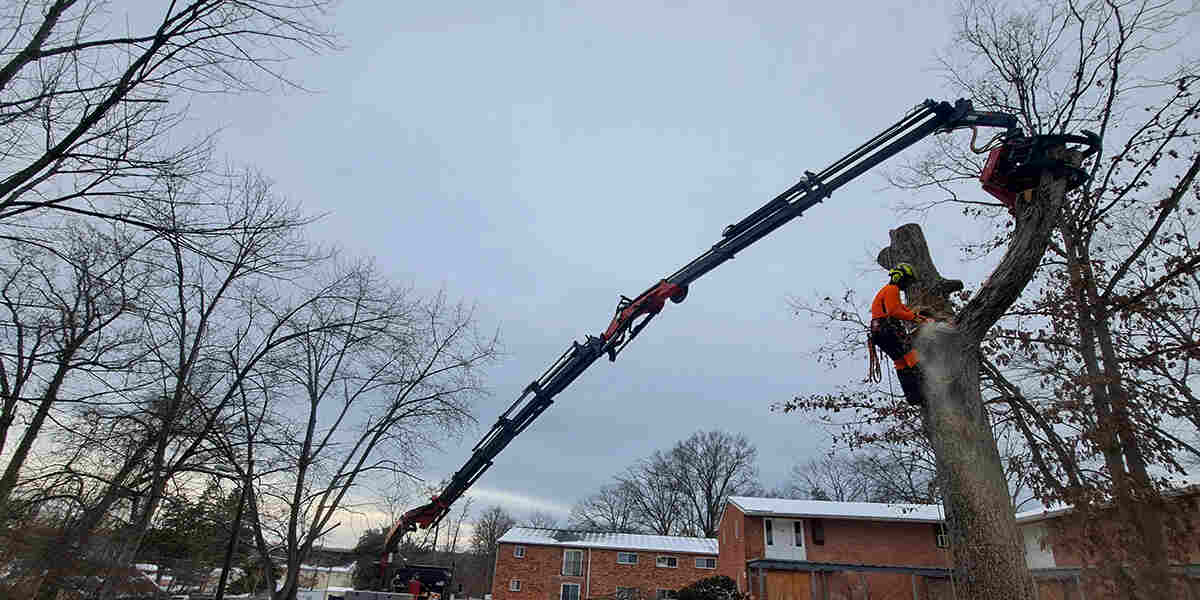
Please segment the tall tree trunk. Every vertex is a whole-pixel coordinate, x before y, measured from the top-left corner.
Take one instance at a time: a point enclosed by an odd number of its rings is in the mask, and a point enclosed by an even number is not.
[[[248,487],[250,483],[249,478],[244,476],[232,528],[224,556],[221,571],[215,596],[215,600],[223,600],[234,553],[236,552]]]
[[[1106,307],[1102,304],[1090,262],[1087,246],[1072,239],[1076,258],[1072,265],[1080,275],[1072,281],[1080,301],[1077,310],[1084,359],[1090,383],[1089,387],[1098,416],[1098,432],[1113,485],[1114,501],[1123,520],[1134,528],[1129,563],[1133,573],[1119,572],[1115,574],[1122,593],[1131,598],[1150,600],[1171,597],[1169,558],[1164,528],[1162,499],[1148,472],[1146,462],[1130,416],[1128,392],[1123,383]]]
[[[923,427],[934,451],[945,504],[947,528],[951,538],[954,564],[954,582],[958,597],[975,600],[1030,600],[1036,597],[1033,580],[1025,561],[1024,551],[995,438],[982,399],[980,384],[981,342],[989,330],[1020,295],[1040,263],[1065,204],[1066,181],[1044,173],[1036,190],[1017,201],[1015,228],[1007,250],[996,269],[950,325],[925,326],[916,341],[925,380],[926,405],[922,409]],[[906,292],[910,305],[927,307],[940,316],[952,314],[948,294],[961,287],[961,283],[940,277],[919,226],[911,223],[890,232],[891,245],[879,254],[878,263],[887,269],[902,261],[914,264],[919,280]],[[1080,155],[1060,148],[1056,155],[1079,165]]]
[[[167,468],[167,448],[170,437],[169,432],[174,421],[173,417],[164,416],[155,443],[155,452],[151,469],[152,475],[151,484],[147,494],[142,498],[140,510],[135,510],[135,516],[131,516],[130,523],[126,529],[121,548],[109,567],[116,572],[121,572],[132,564],[138,550],[149,528],[152,518],[157,511],[165,494],[165,490],[173,470]],[[104,583],[98,591],[97,596],[102,600],[109,600],[115,597],[119,590],[114,586],[116,577],[106,577]],[[173,406],[167,414],[176,412]]]

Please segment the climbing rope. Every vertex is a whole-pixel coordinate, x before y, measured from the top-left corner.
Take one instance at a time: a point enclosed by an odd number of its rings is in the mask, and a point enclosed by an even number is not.
[[[882,375],[880,363],[875,345],[872,341],[869,333],[867,339],[867,344],[869,352],[867,382],[874,383],[879,383],[882,379]]]

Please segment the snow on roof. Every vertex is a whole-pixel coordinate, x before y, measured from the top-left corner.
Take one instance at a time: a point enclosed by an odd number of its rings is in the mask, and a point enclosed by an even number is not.
[[[623,550],[636,550],[718,555],[718,543],[716,539],[688,537],[599,532],[581,532],[562,530],[521,527],[516,527],[511,529],[499,539],[498,543],[559,546],[577,548],[599,548]]]
[[[305,564],[300,565],[299,570],[304,571],[334,572],[341,573],[352,572],[355,568],[355,563],[352,562],[347,565],[339,566],[324,566]]]
[[[1015,520],[1019,524],[1034,522],[1052,518],[1070,512],[1073,508],[1068,505],[1056,505],[1048,508],[1044,507],[1022,512],[1016,513]]]
[[[937,523],[944,521],[944,513],[940,505],[887,503],[845,502],[735,496],[728,499],[745,514],[756,516],[800,517],[863,520],[896,521]]]
[[[1015,517],[1017,524],[1036,522],[1060,516],[1069,513],[1075,508],[1071,505],[1063,504],[1056,504],[1049,507],[1044,507],[1017,513]],[[1200,485],[1186,482],[1196,479],[1192,476],[1185,476],[1183,480],[1175,479],[1172,486],[1162,491],[1163,497],[1176,497],[1200,494]]]

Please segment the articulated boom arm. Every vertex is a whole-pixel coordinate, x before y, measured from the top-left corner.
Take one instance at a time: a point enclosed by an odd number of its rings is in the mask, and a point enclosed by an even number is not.
[[[384,563],[405,532],[434,526],[448,513],[452,504],[493,464],[492,460],[520,433],[551,405],[555,396],[569,385],[601,356],[607,354],[612,361],[663,308],[667,300],[679,303],[685,299],[690,284],[827,197],[834,191],[894,155],[933,133],[978,126],[1004,128],[1006,136],[1021,136],[1014,116],[1001,113],[973,111],[970,101],[960,100],[953,104],[926,100],[895,124],[819,173],[806,172],[803,179],[740,221],[727,227],[716,244],[673,274],[655,284],[634,299],[622,296],[610,324],[598,338],[588,335],[583,343],[575,342],[535,381],[530,383],[474,448],[471,457],[452,477],[442,492],[425,505],[408,512],[394,526],[387,538]]]

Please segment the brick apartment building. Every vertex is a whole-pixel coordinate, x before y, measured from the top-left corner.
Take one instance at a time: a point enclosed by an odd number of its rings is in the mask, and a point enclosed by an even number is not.
[[[954,598],[949,568],[952,563],[951,550],[942,529],[941,506],[884,504],[734,497],[727,502],[719,532],[720,572],[738,580],[740,589],[761,600],[786,600],[879,598],[948,599]],[[1034,510],[1015,514],[1024,546],[1026,562],[1034,578],[1039,600],[1094,600],[1114,597],[1102,571],[1119,559],[1114,551],[1101,548],[1088,557],[1079,551],[1079,524],[1068,506],[1048,510]],[[1200,543],[1195,536],[1184,536],[1173,549],[1175,556],[1174,577],[1180,597],[1200,600]],[[1171,496],[1184,503],[1183,514],[1195,524],[1200,512],[1194,500],[1200,495],[1200,488],[1192,487],[1174,491]]]
[[[583,533],[519,527],[510,530],[499,540],[492,594],[493,600],[579,600],[602,597],[617,597],[629,599],[662,599],[691,582],[718,574],[718,540],[705,538],[609,533]]]
[[[1036,510],[1017,514],[1016,519],[1024,538],[1027,563],[1039,584],[1039,600],[1107,599],[1116,597],[1111,576],[1116,568],[1126,561],[1128,549],[1121,547],[1120,536],[1115,536],[1115,543],[1088,543],[1083,539],[1094,536],[1097,524],[1103,529],[1114,520],[1113,508],[1104,509],[1086,518],[1093,532],[1082,531],[1080,522],[1069,507],[1059,507],[1049,510]],[[1200,487],[1190,486],[1164,494],[1170,509],[1163,514],[1167,521],[1167,542],[1173,585],[1172,598],[1200,600],[1200,535]]]
[[[660,598],[685,585],[712,575],[727,575],[756,600],[952,599],[954,595],[950,578],[951,550],[943,532],[941,506],[814,501],[768,498],[733,497],[727,502],[716,539],[595,533],[584,534],[517,528],[500,538],[492,600],[583,600],[591,598]],[[1112,561],[1111,554],[1082,556],[1072,538],[1078,536],[1077,521],[1068,507],[1017,513],[1028,564],[1036,581],[1039,600],[1091,600],[1112,597],[1099,578],[1097,566]],[[1177,549],[1174,571],[1182,598],[1200,599],[1200,541],[1188,534]],[[1175,496],[1186,501],[1185,514],[1199,516],[1200,488],[1191,488]]]
[[[772,600],[795,600],[830,596],[839,593],[848,597],[939,598],[946,591],[951,557],[941,527],[943,517],[940,506],[817,501],[769,498],[730,497],[719,526],[720,572],[736,580],[741,591]]]

